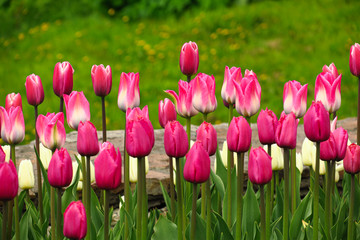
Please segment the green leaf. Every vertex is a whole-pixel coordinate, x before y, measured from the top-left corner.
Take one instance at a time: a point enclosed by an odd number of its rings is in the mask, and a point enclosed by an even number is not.
[[[227,184],[227,170],[224,165],[221,159],[222,159],[218,148],[217,147],[216,156],[216,175],[218,175],[221,179],[225,187]]]
[[[232,211],[231,218],[231,226],[233,226],[236,220],[236,209],[237,205],[236,196],[236,189],[237,184],[236,180],[236,170],[234,167],[231,172],[231,207]],[[228,193],[229,189],[227,186],[223,202],[223,215],[224,219],[227,219],[228,213]]]
[[[167,214],[167,215],[171,216],[172,209],[171,208],[171,200],[161,181],[160,180],[160,185],[163,196],[167,209],[168,209]]]
[[[91,204],[90,204],[92,223],[94,224],[95,230],[95,234],[97,233],[103,224],[104,220],[104,216],[102,212],[101,211],[101,207],[98,199],[97,196],[94,191],[93,188],[90,188],[91,192]]]
[[[49,194],[50,192],[50,185],[48,181],[47,172],[44,167],[41,161],[38,153],[35,146],[34,145],[34,149],[37,159],[37,160],[40,166],[43,177],[43,185],[45,189],[44,194],[45,192],[46,190]]]
[[[218,176],[211,170],[211,179],[213,183],[214,183],[216,188],[222,199],[224,198],[225,192],[225,188],[223,183],[220,177]]]
[[[276,192],[275,205],[273,211],[273,215],[274,219],[280,219],[280,221],[278,225],[277,224],[277,229],[279,229],[282,233],[283,223],[283,191],[282,191],[284,183],[283,180],[279,186],[276,186]]]
[[[77,199],[77,187],[79,179],[79,174],[80,168],[77,168],[77,169],[74,180],[70,186],[66,188],[63,194],[61,199],[62,207],[62,213],[64,213],[69,204],[73,201],[76,201]]]
[[[254,231],[254,222],[260,223],[260,211],[257,199],[256,198],[255,193],[251,185],[249,180],[248,183],[246,194],[245,194],[243,203],[242,232],[245,233],[247,232],[250,239],[254,239],[256,233]]]
[[[154,227],[154,233],[151,238],[153,240],[159,240],[168,239],[177,240],[177,226],[172,222],[166,218],[162,216],[161,215],[159,219],[157,222]]]
[[[19,224],[20,230],[20,235],[22,240],[26,240],[28,239],[29,225],[30,214],[29,211],[26,211],[23,215],[21,219]],[[30,228],[32,227],[31,225]]]
[[[310,200],[312,200],[310,191],[308,193],[304,199],[301,202],[299,206],[296,210],[291,220],[289,232],[290,236],[290,239],[298,239],[299,234],[301,230],[302,224],[302,220],[305,219],[306,210]]]
[[[213,213],[216,217],[218,221],[219,231],[220,229],[220,234],[224,236],[225,239],[229,240],[234,239],[225,221],[224,220],[218,213],[214,212]]]
[[[206,225],[204,220],[197,212],[196,214],[196,224],[195,229],[196,227],[195,234],[195,239],[198,240],[205,240],[206,238]],[[185,233],[186,239],[190,239],[191,224],[189,223],[186,228]]]

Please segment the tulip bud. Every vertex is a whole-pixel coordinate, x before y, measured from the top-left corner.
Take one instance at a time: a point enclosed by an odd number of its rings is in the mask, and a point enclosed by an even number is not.
[[[95,127],[90,121],[85,121],[87,122],[80,122],[78,128],[77,145],[77,149],[78,153],[82,156],[92,156],[96,155],[99,151],[99,144],[98,140],[97,131]]]
[[[348,144],[348,134],[346,130],[345,130],[341,127],[340,127],[333,131],[337,152],[337,156],[335,160],[339,161],[344,159],[346,153],[346,149]]]
[[[284,164],[283,149],[276,145],[277,144],[272,144],[271,147],[271,156],[272,160],[271,162],[272,166],[272,170],[276,171],[284,169]],[[268,145],[266,145],[262,148],[268,153]]]
[[[59,97],[63,97],[64,94],[70,94],[73,88],[73,76],[74,70],[69,62],[58,62],[55,66],[53,76],[53,89],[55,94]]]
[[[129,161],[129,179],[131,183],[136,183],[138,179],[138,174],[137,176],[138,170],[138,159],[130,156]],[[145,173],[146,175],[149,171],[149,163],[148,156],[146,156],[145,159]]]
[[[294,80],[287,82],[284,87],[283,98],[284,109],[285,113],[290,114],[288,113],[293,112],[297,118],[301,118],[305,114],[306,110],[307,100],[307,86],[308,84],[301,86],[301,84],[295,80]]]
[[[171,157],[178,158],[184,157],[188,151],[189,146],[188,145],[188,140],[186,132],[182,125],[177,121],[171,121],[166,124],[164,134],[164,146],[166,154]]]
[[[312,163],[315,162],[316,154],[316,148],[313,142],[311,141],[307,138],[305,138],[302,144],[302,156],[303,164],[306,166],[312,166]]]
[[[5,104],[5,108],[7,111],[11,108],[9,107],[15,107],[19,106],[22,111],[22,99],[20,93],[14,94],[16,93],[11,93],[6,96]]]
[[[197,141],[196,141],[189,151],[186,156],[186,160],[183,173],[184,175],[184,179],[189,182],[196,183],[202,183],[208,180],[208,179],[210,175],[210,158],[207,152],[204,148],[201,142]]]
[[[299,120],[297,120],[294,113],[292,112],[289,114],[285,114],[285,112],[284,111],[281,115],[276,131],[276,135],[275,136],[276,142],[279,147],[284,148],[294,149],[296,146],[297,128]]]
[[[325,161],[320,160],[319,174],[321,175],[325,175],[326,174],[326,170]],[[312,168],[315,172],[316,168],[316,163],[315,159],[312,163]]]
[[[360,77],[360,45],[357,43],[355,43],[355,44],[351,46],[350,50],[349,65],[351,73],[355,76]]]
[[[112,85],[112,74],[111,67],[107,64],[106,69],[102,63],[101,65],[97,66],[98,65],[93,65],[91,70],[91,74],[94,91],[96,95],[97,96],[104,97],[108,95],[110,93]]]
[[[85,207],[81,201],[77,201],[75,202],[71,202],[64,212],[64,219],[63,232],[64,236],[70,239],[75,239],[79,240],[85,238],[87,231],[87,223]]]
[[[217,134],[215,129],[211,123],[203,122],[199,127],[196,132],[197,137],[196,140],[201,142],[206,151],[208,152],[209,156],[211,156],[215,154],[217,149]]]
[[[31,161],[27,159],[28,160],[23,160],[20,162],[18,175],[19,179],[19,187],[22,189],[30,189],[34,187],[34,173],[33,166]]]
[[[40,77],[34,74],[30,74],[32,75],[27,76],[25,84],[27,100],[30,105],[36,106],[42,103],[44,99],[44,92],[42,84]]]
[[[198,47],[196,43],[191,41],[188,43],[184,43],[184,44],[181,49],[179,63],[181,72],[185,75],[190,76],[196,74],[198,69],[199,62],[199,58]]]
[[[326,110],[321,102],[313,102],[312,104],[306,113],[304,117],[304,128],[305,134],[307,138],[314,142],[320,142],[325,141],[329,138],[330,134],[330,121],[329,114]]]
[[[224,104],[234,104],[236,100],[236,90],[233,81],[234,81],[240,84],[240,83],[242,79],[241,68],[233,67],[230,70],[228,66],[225,67],[224,79],[221,91],[221,94]]]
[[[167,98],[165,98],[164,101],[162,99],[159,103],[158,112],[159,122],[162,128],[165,128],[167,122],[172,121],[177,119],[177,114],[175,109],[175,105]]]
[[[135,73],[131,72],[127,74],[123,72],[120,77],[120,80],[118,96],[118,107],[124,112],[126,112],[128,108],[134,108],[139,106],[140,104],[139,80],[139,73]]]
[[[74,91],[69,95],[65,94],[63,95],[66,109],[67,121],[70,128],[77,130],[80,122],[90,121],[90,108],[89,103],[82,91],[80,92]]]
[[[239,153],[242,152],[246,152],[250,148],[252,132],[251,128],[249,124],[246,120],[245,118],[240,116],[241,117],[233,117],[232,121],[230,123],[227,133],[227,140],[228,148],[230,151]]]
[[[0,106],[1,131],[1,136],[2,140],[11,145],[12,144],[17,144],[23,141],[23,140],[25,136],[25,127],[23,114],[22,110],[20,106],[16,106],[18,107],[11,107],[7,110]]]
[[[70,156],[68,152],[65,148],[61,148],[60,150],[56,149],[53,155],[49,164],[48,172],[48,176],[49,184],[54,187],[59,188],[65,187],[71,184],[73,174],[72,163],[71,157]]]
[[[3,161],[0,161],[0,184],[1,182],[0,186],[0,201],[6,201],[11,200],[17,196],[18,190],[18,175],[15,167],[12,161],[7,162]]]
[[[255,184],[262,185],[263,185],[271,181],[272,177],[272,173],[271,158],[264,150],[263,148],[259,147],[257,148],[251,148],[250,153],[248,165],[248,176],[250,181]]]
[[[259,140],[263,145],[272,144],[276,143],[275,138],[275,134],[277,127],[278,123],[278,119],[273,111],[270,110],[266,108],[265,110],[261,110],[258,116],[257,123],[258,130]]]
[[[193,98],[192,100],[194,108],[200,112],[206,114],[215,111],[215,110],[217,106],[217,101],[215,95],[215,79],[213,75],[211,76],[208,75],[203,73],[199,73],[191,82],[192,86],[192,92]]]
[[[54,113],[49,113],[48,112],[46,116],[42,115],[39,115],[36,122],[36,130],[38,134],[40,140],[43,145],[47,148],[53,151],[56,149],[58,149],[62,148],[65,143],[66,138],[66,134],[64,126],[64,116],[62,112],[60,112],[56,114]]]
[[[5,154],[5,161],[8,162],[9,162],[9,161],[11,157],[11,150],[10,145],[5,145],[1,147],[3,148],[2,149]],[[2,159],[2,157],[0,160],[1,163]]]
[[[301,153],[298,153],[297,151],[296,156],[296,166],[300,173],[301,175],[303,171],[303,164],[302,157]]]
[[[326,110],[330,113],[336,112],[340,107],[341,105],[341,81],[342,75],[340,74],[336,79],[331,73],[325,72],[327,73],[320,73],[317,77],[315,84],[315,101],[321,101],[323,104]]]
[[[360,146],[356,145],[354,143],[347,147],[346,155],[343,161],[344,170],[348,173],[352,174],[356,174],[360,172]]]
[[[41,142],[40,144],[40,159],[45,170],[48,170],[48,168],[50,161],[52,157],[52,151],[44,146]]]

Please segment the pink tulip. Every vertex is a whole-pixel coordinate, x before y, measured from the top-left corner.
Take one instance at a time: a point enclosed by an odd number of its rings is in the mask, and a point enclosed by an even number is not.
[[[30,105],[36,106],[42,103],[44,99],[44,92],[42,84],[40,77],[34,74],[30,74],[32,75],[27,76],[25,84],[27,100]]]
[[[196,141],[189,151],[186,156],[186,160],[183,173],[184,177],[185,180],[192,183],[202,183],[208,180],[208,179],[210,175],[210,158],[207,151],[204,148],[201,142],[197,141]]]
[[[196,74],[198,69],[199,62],[199,58],[198,47],[196,43],[191,41],[188,43],[184,43],[184,44],[181,49],[179,63],[181,72],[185,75],[190,76]]]
[[[77,144],[77,149],[78,153],[82,156],[95,156],[99,151],[99,144],[98,140],[97,131],[94,125],[90,121],[86,121],[84,122],[80,122],[78,129]]]
[[[172,121],[177,119],[177,114],[175,109],[175,105],[167,98],[165,98],[164,101],[162,99],[159,103],[158,112],[159,122],[161,126],[161,127],[165,128],[167,122]]]
[[[21,109],[22,111],[22,99],[20,93],[14,94],[16,93],[11,93],[6,96],[5,105],[5,109],[8,110],[11,108],[9,107],[15,107],[19,106]]]
[[[333,78],[337,78],[339,76],[338,71],[335,65],[333,64],[335,63],[331,63],[329,66],[325,65],[323,66],[322,71],[324,73],[330,73],[335,77]]]
[[[360,172],[360,146],[357,145],[353,143],[347,147],[347,149],[345,157],[343,161],[344,170],[348,173],[352,174],[356,174]]]
[[[348,134],[346,130],[341,127],[340,127],[333,131],[333,133],[336,145],[337,151],[337,156],[335,160],[339,161],[344,159],[346,153],[348,138]]]
[[[200,112],[206,114],[215,111],[215,110],[217,106],[217,101],[215,95],[215,78],[206,74],[202,73],[200,73],[191,81],[192,87],[192,93],[193,97],[192,99],[194,108]]]
[[[42,144],[47,148],[53,151],[56,149],[59,149],[63,147],[65,143],[66,138],[66,134],[64,126],[64,116],[62,112],[58,112],[60,113],[49,113],[48,112],[46,116],[42,115],[39,115],[36,122],[36,129],[39,136],[39,138]]]
[[[313,100],[312,104],[306,113],[304,117],[304,129],[306,137],[310,140],[314,142],[320,142],[328,140],[330,135],[330,122],[329,113],[325,108],[321,102],[314,102]]]
[[[199,127],[196,132],[197,137],[196,140],[202,143],[204,148],[208,152],[209,156],[211,156],[215,154],[217,149],[217,134],[215,129],[211,123],[208,123],[204,121]]]
[[[49,183],[52,187],[59,188],[66,187],[71,184],[73,174],[72,163],[71,157],[70,156],[68,152],[65,148],[61,148],[60,150],[56,149],[50,161],[48,169],[48,179]]]
[[[104,97],[108,95],[110,93],[112,85],[112,74],[111,67],[107,64],[106,69],[102,63],[101,65],[97,66],[98,65],[93,65],[91,70],[91,74],[93,85],[94,91],[97,96]]]
[[[230,123],[227,133],[227,140],[228,148],[230,151],[239,153],[241,152],[245,152],[249,150],[251,143],[252,130],[249,124],[245,118],[240,116],[241,117],[233,117],[232,121]]]
[[[84,206],[82,202],[81,201],[77,201],[75,202],[71,202],[64,212],[64,219],[63,232],[64,236],[70,239],[74,239],[79,240],[85,238],[87,232],[87,228],[86,211]]]
[[[351,46],[350,50],[349,65],[351,73],[355,76],[360,77],[360,45],[357,43],[355,43],[355,44]]]
[[[235,85],[236,93],[236,101],[235,106],[238,113],[245,117],[250,117],[257,113],[260,107],[261,93],[261,87],[257,79],[256,75],[253,71],[245,70],[245,74],[240,83],[233,79],[233,84]]]
[[[179,96],[175,91],[171,90],[166,90],[165,92],[169,94],[174,99],[177,113],[181,116],[185,118],[188,118],[196,115],[198,112],[194,107],[192,97],[193,99],[192,90],[193,86],[187,82],[185,81],[179,80],[178,84],[179,86]]]
[[[23,114],[22,110],[20,106],[16,106],[18,107],[11,107],[7,110],[0,106],[1,131],[1,138],[7,143],[12,145],[13,144],[17,144],[23,141],[23,140],[25,136],[25,127]]]
[[[120,80],[118,96],[118,106],[122,111],[126,112],[128,108],[134,108],[139,106],[140,104],[139,80],[139,73],[135,73],[131,72],[127,74],[127,73],[123,72],[120,77]]]
[[[278,119],[274,112],[266,108],[265,110],[261,110],[258,117],[257,122],[259,140],[260,140],[261,144],[265,145],[269,144],[273,144],[276,142],[275,139],[275,134],[278,124]]]
[[[337,158],[337,148],[335,140],[333,133],[330,133],[329,139],[320,143],[320,159],[325,161],[329,161],[334,160]]]
[[[15,167],[12,160],[8,162],[5,161],[5,156],[4,158],[0,160],[0,201],[6,201],[11,200],[17,196],[18,192],[18,175]]]
[[[129,155],[133,157],[144,157],[149,155],[154,145],[154,130],[152,125],[149,119],[148,111],[148,107],[146,106],[141,110],[140,108],[128,109],[126,113],[126,149]]]
[[[109,189],[107,190],[115,189],[120,186],[121,180],[121,155],[119,149],[117,149],[117,153],[112,143],[104,142],[101,147],[100,153],[96,158],[94,162],[95,170],[95,178],[97,186],[101,189]]]
[[[296,146],[297,128],[299,120],[295,118],[295,113],[291,112],[289,114],[285,114],[285,112],[282,112],[281,117],[280,117],[276,131],[275,138],[276,142],[279,147],[284,148],[294,149]]]
[[[63,95],[65,104],[66,110],[67,121],[70,128],[77,130],[80,122],[90,121],[90,108],[89,103],[82,91],[80,92],[74,91],[69,95],[65,94]]]
[[[0,145],[0,163],[4,162],[5,160],[6,162],[6,155],[2,147]]]
[[[250,151],[250,153],[248,165],[248,174],[249,180],[253,183],[258,185],[262,185],[266,184],[271,181],[272,177],[272,167],[271,163],[272,159],[265,151],[262,147],[260,147],[253,149],[253,147]]]
[[[221,91],[221,95],[225,105],[225,101],[228,104],[234,104],[236,100],[236,90],[233,81],[234,81],[240,84],[240,83],[242,79],[241,68],[239,67],[232,67],[230,70],[228,66],[225,67],[224,79]]]
[[[164,134],[164,146],[166,154],[171,157],[178,158],[184,157],[188,151],[189,146],[188,143],[188,138],[185,130],[181,124],[177,121],[173,120],[175,121],[170,121],[166,124]]]
[[[332,73],[325,72],[327,73],[320,73],[317,77],[315,84],[315,101],[321,101],[323,104],[326,110],[330,113],[336,112],[340,107],[341,105],[341,79],[342,75],[340,74],[336,79]]]
[[[73,76],[74,70],[69,62],[58,62],[55,66],[54,70],[53,79],[53,88],[54,92],[58,97],[62,97],[65,94],[70,94],[73,88]]]
[[[284,110],[286,114],[293,112],[297,118],[300,118],[305,115],[307,103],[307,86],[308,84],[301,86],[301,84],[295,80],[291,80],[293,81],[288,81],[284,86],[283,96],[283,100]]]

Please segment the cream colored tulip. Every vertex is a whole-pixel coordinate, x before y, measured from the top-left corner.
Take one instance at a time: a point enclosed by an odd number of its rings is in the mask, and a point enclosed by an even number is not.
[[[337,162],[336,165],[336,170],[337,172],[344,171],[343,161],[339,161],[341,162]]]
[[[311,141],[307,138],[305,138],[302,145],[302,160],[304,165],[307,166],[312,166],[312,164],[315,160],[316,156],[316,147],[312,141]]]
[[[31,161],[27,159],[28,160],[22,160],[20,163],[18,172],[19,182],[19,187],[22,189],[30,189],[34,187],[34,181],[35,183],[34,177],[34,173],[33,166]]]
[[[40,143],[40,159],[45,170],[48,170],[48,168],[50,161],[52,157],[52,151],[49,149],[45,147],[44,147],[42,143]]]
[[[347,146],[348,146],[352,144],[352,143],[348,137]]]
[[[320,164],[319,173],[321,175],[325,175],[326,171],[326,168],[325,161],[320,160]],[[312,167],[315,172],[316,165],[315,167],[315,163],[316,164],[315,158],[312,164]]]
[[[129,170],[130,174],[129,179],[131,183],[136,183],[137,181],[138,162],[137,158],[132,158],[134,157],[129,156]],[[149,163],[147,155],[145,158],[145,173],[147,174],[149,170]]]
[[[3,146],[2,147],[2,148],[5,154],[5,161],[8,162],[9,162],[11,156],[10,145],[5,145]]]
[[[81,191],[83,188],[83,182],[79,180],[77,186],[77,191]]]
[[[94,165],[92,161],[90,161],[90,179],[91,183],[94,183],[95,181],[95,170]],[[77,169],[78,165],[77,161],[73,161],[73,175],[75,174]],[[83,178],[82,172],[80,169],[79,176],[79,180],[81,181],[85,180]],[[78,154],[77,156],[80,161],[81,161],[81,155]],[[76,162],[76,165],[75,165],[74,166],[74,162]],[[74,167],[76,166],[76,168]]]
[[[222,162],[226,169],[227,169],[227,154],[228,148],[227,143],[225,140],[222,147],[222,150],[219,151],[221,158]],[[236,168],[238,160],[237,155],[236,153],[233,153],[234,165],[234,166],[237,172],[237,168]],[[217,167],[216,162],[217,162],[215,159],[214,164],[214,171],[216,172]]]
[[[120,210],[123,204],[124,201],[125,203],[125,196],[123,196],[125,195],[121,196],[121,198],[119,202],[119,208]]]
[[[339,173],[338,171],[335,171],[335,182],[337,183],[338,182],[340,178]]]
[[[278,170],[282,170],[284,167],[283,150],[284,149],[280,148],[277,144],[272,144],[271,147],[272,166],[272,170],[276,171]],[[265,145],[263,147],[266,152],[268,152],[268,147],[269,146]]]
[[[301,153],[298,153],[297,151],[296,156],[296,166],[300,173],[301,175],[303,171],[303,164],[302,157]]]

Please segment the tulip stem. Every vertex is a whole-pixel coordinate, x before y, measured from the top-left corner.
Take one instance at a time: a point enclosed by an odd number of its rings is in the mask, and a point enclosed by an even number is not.
[[[191,223],[191,229],[190,240],[195,240],[196,226],[196,211],[197,193],[197,183],[193,183],[193,188],[192,205]]]
[[[141,171],[143,183],[142,182],[143,190],[143,198],[142,217],[142,240],[146,240],[147,239],[147,235],[148,217],[148,201],[146,189],[146,176],[145,161],[145,157],[142,157],[141,160]]]
[[[40,217],[40,222],[42,223],[44,222],[43,211],[43,203],[42,184],[42,178],[41,171],[39,163],[39,161],[36,161],[37,172],[37,176],[38,196],[38,205]],[[35,111],[35,129],[36,145],[36,149],[38,153],[39,157],[41,157],[40,154],[39,137],[37,133],[36,127],[36,123],[38,116],[38,110],[37,106],[34,107]]]
[[[63,238],[62,235],[62,211],[61,194],[61,188],[57,188],[57,239],[60,240]]]
[[[331,230],[330,220],[331,216],[331,201],[332,183],[332,170],[333,166],[332,161],[331,162],[327,162],[327,168],[328,176],[326,179],[326,189],[325,208],[325,231],[327,239],[330,239],[331,234],[330,230]]]
[[[54,187],[50,187],[50,191],[51,205],[51,239],[54,240],[56,239],[56,229],[55,211],[55,191]]]
[[[181,178],[179,168],[180,170],[180,159],[178,158],[176,158],[176,184],[177,190],[178,208],[178,239],[185,239],[184,230],[183,231],[184,226],[184,222],[183,218],[184,214],[183,203],[183,193],[181,187]],[[196,194],[196,192],[193,192],[193,194]]]
[[[63,112],[63,105],[64,101],[63,97],[60,97],[60,105],[59,112]]]
[[[267,225],[266,224],[265,202],[264,197],[265,199],[264,192],[264,185],[260,185],[260,202],[261,220],[261,240],[264,240],[269,239],[271,238],[266,238],[266,233],[267,235],[266,229]]]
[[[7,234],[7,239],[11,239],[12,229],[12,222],[13,222],[12,220],[14,200],[10,200],[9,202],[8,200],[8,206],[7,204],[8,212],[8,218],[7,216],[8,222],[7,220],[8,224],[8,228],[9,230]]]
[[[357,115],[357,144],[359,144],[360,142],[360,78],[359,76],[358,87],[358,100]]]
[[[236,240],[241,240],[242,238],[242,209],[243,195],[244,171],[244,157],[245,153],[237,153],[237,160],[238,158],[237,168],[238,172],[237,177],[237,209],[236,228]]]
[[[143,202],[142,204],[143,198],[143,188],[142,183],[143,185],[143,180],[141,159],[140,157],[137,158],[138,162],[138,170],[137,168],[138,173],[137,190],[137,237],[136,239],[140,240],[142,239],[141,234],[142,236],[142,214]]]
[[[317,142],[316,145],[316,155],[315,174],[314,190],[313,205],[313,240],[317,240],[318,238],[318,233],[319,213],[319,178],[320,158],[320,142]]]
[[[284,148],[284,194],[283,217],[283,239],[286,240],[288,239],[289,235],[289,165],[290,151],[288,148]]]
[[[293,215],[296,209],[296,148],[295,148],[291,150],[291,214]]]
[[[130,210],[130,194],[129,175],[129,155],[127,154],[126,147],[126,117],[125,119],[124,138],[124,160],[125,158],[124,165],[124,178],[125,206],[125,211],[130,214],[129,212]],[[129,239],[129,220],[127,214],[125,217],[125,238],[123,239]]]
[[[90,162],[90,156],[86,156],[86,165],[87,163],[86,170],[86,184],[87,188],[86,193],[87,194],[86,199],[86,208],[87,224],[88,228],[87,236],[91,239],[91,200],[91,182],[90,177],[91,173]]]
[[[85,156],[81,156],[82,170],[83,181],[82,194],[82,201],[85,207],[86,205],[86,201],[87,193],[86,195],[87,185],[85,180],[86,174],[86,161]]]
[[[266,239],[270,239],[270,227],[271,213],[271,209],[272,203],[271,198],[273,197],[272,193],[273,187],[272,188],[273,181],[273,177],[272,180],[267,184],[266,195]],[[268,149],[268,153],[271,157],[271,144],[269,144],[267,145]]]
[[[191,75],[187,75],[187,82],[190,83],[191,79]]]
[[[334,189],[336,185],[335,179],[336,165],[336,161],[334,160],[333,159],[331,163],[332,165],[332,170],[331,174],[332,178],[331,183],[332,181],[331,186],[331,197],[334,193]],[[330,229],[333,225],[333,215],[331,212],[330,217]],[[332,212],[333,207],[332,206],[332,196],[330,199],[330,211]]]
[[[349,211],[348,224],[347,239],[349,240],[354,239],[354,235],[353,224],[354,226],[353,217],[354,208],[355,196],[355,175],[353,174],[351,174],[351,184],[350,197],[349,202],[350,200],[349,207]]]
[[[172,157],[169,157],[169,161],[170,179],[170,187],[171,205],[171,213],[172,221],[176,220],[175,219],[175,188],[173,178],[173,164]]]
[[[231,191],[232,193],[231,184],[231,172],[234,165],[233,154],[228,148],[227,157],[227,188],[228,188],[226,192],[227,194],[227,217],[226,221],[228,226],[231,227],[232,217],[231,218],[232,212],[232,202],[231,195],[232,197]],[[233,117],[233,104],[230,103],[229,105],[228,120],[228,126],[229,124],[229,127]]]
[[[206,200],[207,196],[206,187],[207,189],[206,184],[207,184],[206,182],[201,184],[201,216],[206,222]],[[203,114],[203,119],[205,123],[207,120],[207,114]]]
[[[209,179],[205,182],[206,192],[206,206],[207,210],[206,217],[207,217],[206,224],[206,238],[207,240],[211,240],[212,239],[211,224],[211,199],[210,182],[210,178],[207,178]]]
[[[103,96],[101,97],[102,103],[102,126],[103,138],[103,142],[106,142],[107,141],[106,130],[106,119],[105,104],[105,97]]]
[[[16,195],[16,197],[14,199],[15,217],[15,238],[16,240],[20,240],[20,236],[19,219],[19,206],[18,201],[19,203],[18,195]],[[15,150],[15,145],[13,144],[11,144],[11,150],[12,160],[14,164],[14,165],[17,169],[16,161]]]
[[[104,240],[108,240],[109,238],[109,190],[105,190],[104,209]]]
[[[7,239],[6,236],[7,225],[7,221],[5,219],[9,218],[8,217],[8,212],[9,212],[7,201],[3,201],[3,213],[2,220],[3,218],[2,225],[2,239]],[[12,230],[10,229],[9,229],[10,231]]]

